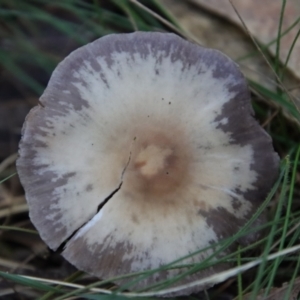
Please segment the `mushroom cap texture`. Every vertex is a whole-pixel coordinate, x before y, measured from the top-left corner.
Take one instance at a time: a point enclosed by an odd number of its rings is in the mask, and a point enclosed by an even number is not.
[[[60,63],[54,72],[44,93],[40,99],[41,105],[32,109],[25,121],[17,165],[21,181],[25,189],[31,219],[44,241],[55,250],[66,241],[62,255],[78,268],[102,278],[110,277],[160,267],[184,256],[209,246],[236,233],[249,219],[263,201],[277,177],[279,159],[272,146],[271,138],[259,125],[253,116],[247,84],[237,65],[229,58],[218,51],[201,47],[184,40],[174,34],[137,32],[129,34],[114,34],[103,37],[74,51]],[[172,269],[158,272],[137,283],[136,287],[140,288],[179,274],[187,269]],[[210,275],[226,267],[226,265],[213,267],[186,277],[175,284],[181,284]],[[181,263],[192,264],[203,260],[213,253],[213,247],[186,259]],[[258,234],[249,234],[238,241],[247,245],[257,239]],[[187,294],[201,290],[206,287],[198,286],[175,294]],[[262,217],[255,222],[257,226],[265,221]]]

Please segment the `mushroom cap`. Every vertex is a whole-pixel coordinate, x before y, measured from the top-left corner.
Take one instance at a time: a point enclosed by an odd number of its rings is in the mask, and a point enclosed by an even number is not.
[[[116,34],[105,36],[73,52],[61,62],[53,73],[48,85],[40,100],[41,104],[31,110],[24,125],[17,166],[29,206],[30,218],[45,242],[54,250],[66,242],[63,256],[78,268],[102,278],[110,277],[160,267],[235,234],[251,217],[265,198],[277,176],[279,159],[272,146],[271,138],[259,125],[253,116],[247,84],[237,65],[230,59],[218,51],[204,48],[186,41],[174,34],[137,32],[129,34]],[[136,284],[139,288],[179,274],[183,269],[159,271]],[[208,276],[226,266],[217,266],[186,277],[177,284]],[[192,264],[203,260],[213,253],[213,249],[208,249],[184,260],[183,263]],[[246,244],[252,243],[259,236],[252,234],[242,238],[239,242]],[[176,294],[186,294],[202,290],[204,286],[182,291]],[[256,223],[263,223],[263,216]]]

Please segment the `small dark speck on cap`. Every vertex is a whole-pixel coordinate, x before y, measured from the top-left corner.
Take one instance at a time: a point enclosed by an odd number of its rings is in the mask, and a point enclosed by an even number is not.
[[[87,185],[85,190],[88,192],[93,190],[93,185],[91,184],[89,184]]]

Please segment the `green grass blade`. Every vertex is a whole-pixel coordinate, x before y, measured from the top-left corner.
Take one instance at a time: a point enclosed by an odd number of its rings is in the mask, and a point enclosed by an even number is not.
[[[6,181],[16,175],[18,173],[14,173],[8,176],[2,180],[0,180],[0,184],[4,183]]]
[[[249,80],[250,85],[258,92],[263,96],[267,98],[272,100],[286,110],[294,117],[299,121],[300,121],[300,113],[292,102],[286,100],[284,96],[272,91],[265,87],[251,80]]]
[[[7,273],[0,271],[0,277],[1,277],[9,281],[15,282],[15,283],[19,284],[36,289],[44,291],[52,291],[58,293],[63,293],[63,291],[59,289],[52,287],[51,286],[31,279],[25,278],[21,276]]]
[[[286,0],[282,0],[282,5],[280,13],[280,18],[279,22],[277,38],[276,45],[275,63],[275,65],[274,69],[277,75],[278,73],[279,75],[279,70],[280,56],[280,52],[281,36],[282,26],[284,13],[286,4]]]

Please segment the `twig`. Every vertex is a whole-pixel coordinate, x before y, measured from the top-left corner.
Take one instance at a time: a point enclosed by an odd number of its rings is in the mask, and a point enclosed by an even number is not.
[[[0,210],[0,218],[6,217],[6,216],[20,213],[29,211],[28,210],[28,207],[26,203],[24,204],[16,205],[11,207]]]

